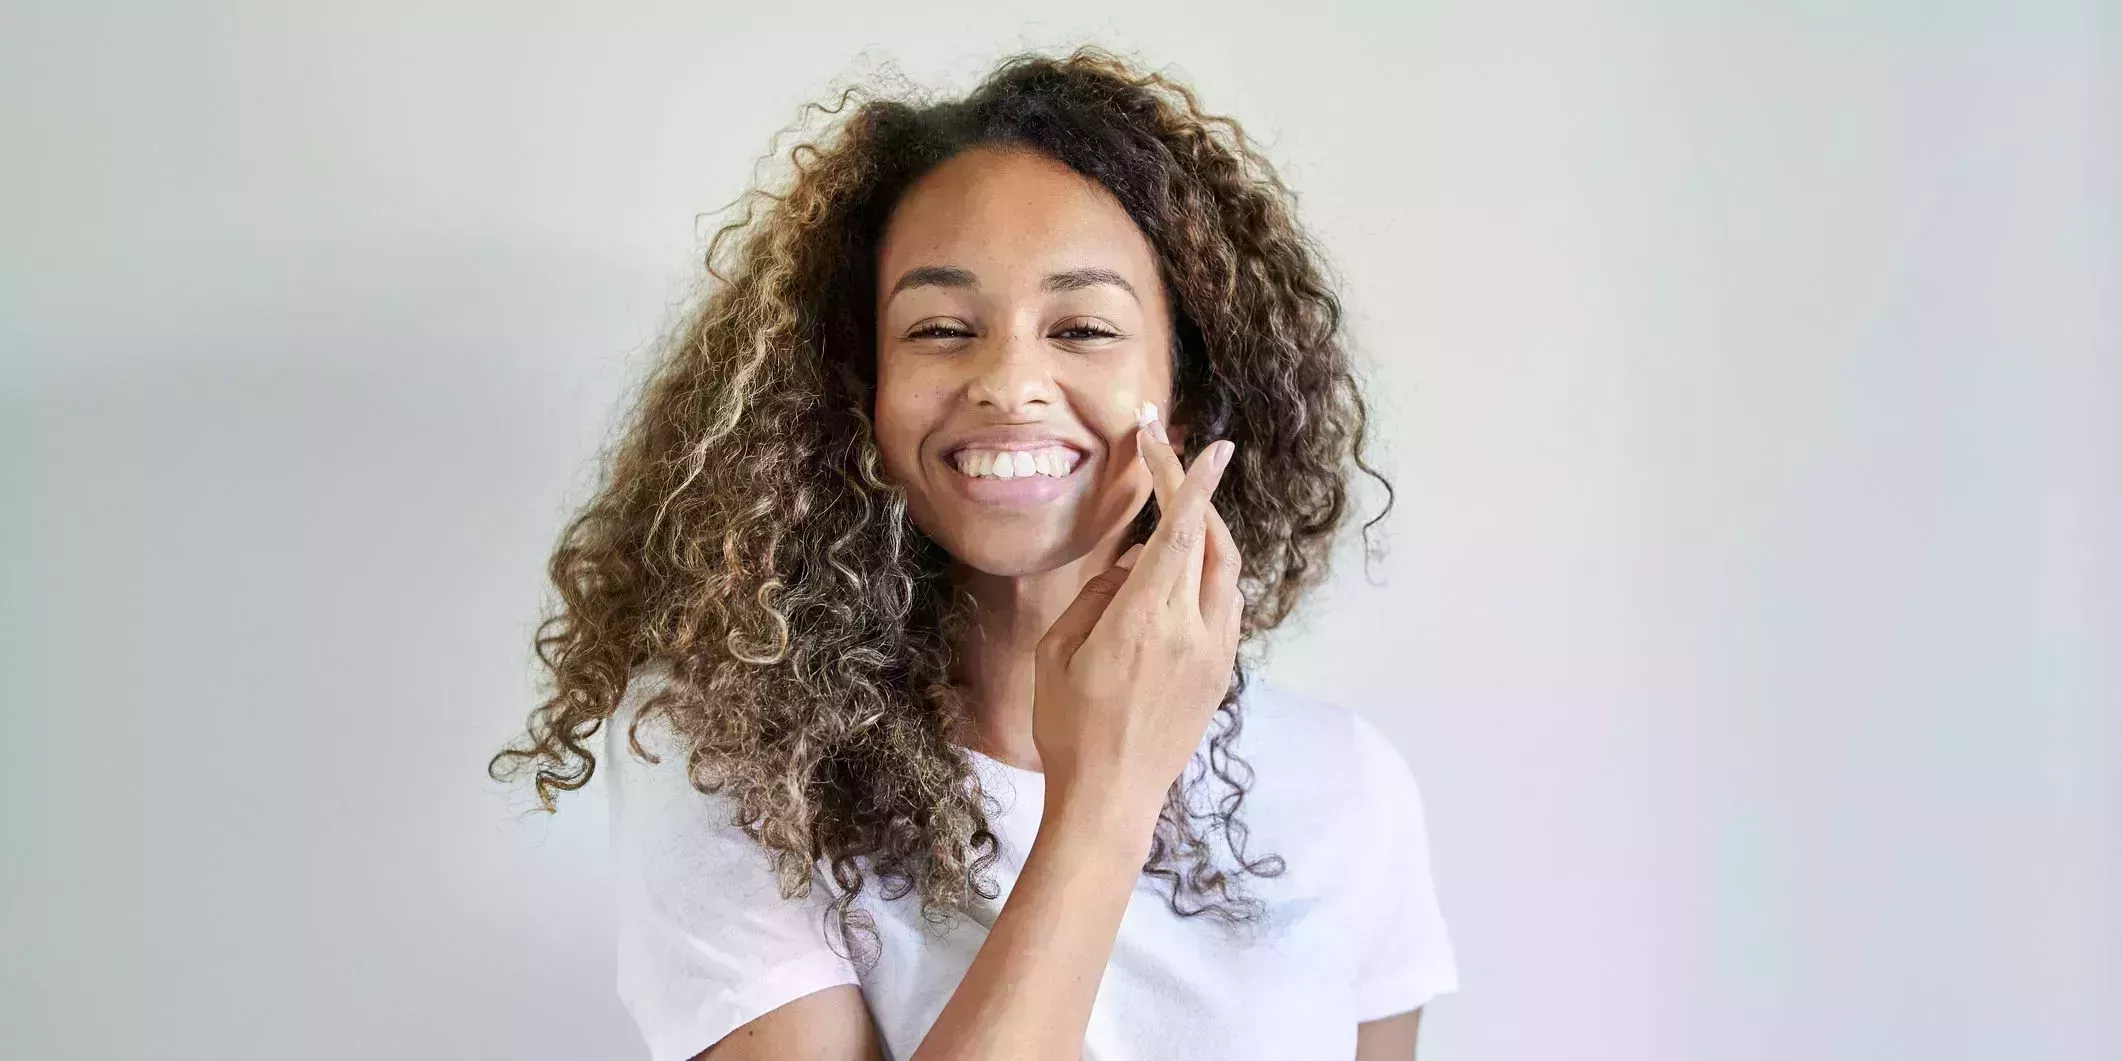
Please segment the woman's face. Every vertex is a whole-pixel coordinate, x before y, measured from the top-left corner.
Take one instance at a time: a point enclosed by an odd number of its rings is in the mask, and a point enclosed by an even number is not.
[[[916,525],[963,563],[991,575],[1028,575],[1054,570],[1116,541],[1151,492],[1150,477],[1135,453],[1136,412],[1145,400],[1168,409],[1172,381],[1170,317],[1153,250],[1126,212],[1103,187],[1041,154],[981,147],[961,154],[922,177],[894,208],[879,251],[875,429],[886,470],[908,493]]]

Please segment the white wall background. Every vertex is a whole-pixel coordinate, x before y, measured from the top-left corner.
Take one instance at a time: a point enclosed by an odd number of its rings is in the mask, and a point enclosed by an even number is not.
[[[1417,4],[1397,12],[1309,3],[1212,14],[1142,0],[1118,5],[770,5],[764,14],[675,5],[9,3],[0,17],[0,693],[7,721],[0,1053],[10,1058],[567,1058],[641,1055],[612,989],[601,800],[584,794],[553,819],[521,821],[481,768],[532,702],[528,647],[545,555],[624,385],[691,273],[698,215],[734,197],[773,132],[867,55],[961,90],[1003,50],[1096,38],[1174,65],[1265,139],[1345,274],[1402,500],[1376,586],[1353,565],[1274,656],[1274,671],[1378,717],[1423,777],[1465,985],[1425,1021],[1426,1059],[2084,1059],[2122,1053],[2122,18],[2088,4]]]

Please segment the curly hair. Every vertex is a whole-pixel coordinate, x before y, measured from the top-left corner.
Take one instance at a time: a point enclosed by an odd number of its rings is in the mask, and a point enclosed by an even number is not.
[[[540,806],[589,782],[597,764],[588,744],[647,666],[666,678],[635,719],[666,716],[688,745],[691,784],[730,799],[738,826],[771,856],[784,898],[807,896],[821,865],[836,887],[827,918],[866,937],[873,926],[852,904],[871,875],[887,900],[916,892],[925,918],[945,921],[975,894],[994,898],[992,813],[967,752],[951,740],[969,710],[953,680],[953,649],[971,605],[948,576],[950,557],[911,522],[904,491],[884,476],[871,426],[877,246],[894,205],[917,178],[958,153],[982,144],[1039,151],[1107,188],[1154,249],[1175,313],[1173,422],[1187,425],[1187,460],[1216,437],[1237,443],[1216,498],[1243,558],[1244,644],[1276,626],[1323,576],[1357,470],[1385,486],[1384,519],[1392,488],[1365,459],[1366,409],[1342,333],[1342,312],[1317,249],[1293,218],[1293,196],[1234,120],[1204,113],[1189,87],[1091,46],[1061,57],[1025,53],[1005,59],[965,98],[934,103],[850,89],[804,112],[830,126],[792,149],[777,187],[755,186],[708,244],[702,293],[658,355],[589,502],[566,525],[548,568],[559,597],[534,637],[551,693],[529,716],[528,735],[492,758],[488,773],[506,781],[533,767]],[[1170,789],[1143,872],[1163,882],[1173,912],[1242,923],[1260,912],[1239,878],[1282,873],[1280,858],[1248,855],[1241,809],[1253,774],[1235,749],[1248,666],[1242,653],[1210,730],[1208,748]],[[1137,542],[1155,525],[1153,499],[1128,529]],[[650,757],[630,729],[632,753]]]

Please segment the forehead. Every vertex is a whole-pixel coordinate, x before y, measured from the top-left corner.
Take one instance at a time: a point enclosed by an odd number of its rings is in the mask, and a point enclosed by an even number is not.
[[[980,278],[982,287],[1015,286],[1059,270],[1098,265],[1121,272],[1142,289],[1156,280],[1155,253],[1124,209],[1106,188],[1046,156],[1029,151],[984,147],[964,151],[926,174],[911,187],[893,210],[880,249],[879,284],[887,289],[907,268],[925,265],[951,265],[969,269]]]

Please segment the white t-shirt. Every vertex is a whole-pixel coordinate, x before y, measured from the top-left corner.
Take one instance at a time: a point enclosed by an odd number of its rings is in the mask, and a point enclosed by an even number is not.
[[[1287,868],[1278,878],[1242,877],[1243,888],[1267,905],[1266,923],[1236,936],[1210,917],[1180,918],[1168,909],[1164,882],[1142,877],[1127,908],[1089,1020],[1082,1057],[1087,1061],[1351,1057],[1358,1023],[1409,1011],[1456,987],[1455,959],[1432,887],[1420,794],[1403,759],[1371,723],[1346,709],[1269,686],[1256,678],[1248,685],[1238,749],[1256,773],[1239,817],[1250,828],[1249,855],[1280,854]],[[865,973],[833,952],[819,911],[832,886],[821,871],[808,900],[782,900],[764,852],[731,823],[728,803],[690,787],[683,748],[665,717],[642,724],[641,743],[662,760],[653,766],[632,755],[624,735],[654,680],[637,678],[604,734],[617,888],[618,990],[658,1061],[688,1060],[746,1022],[807,994],[839,984],[859,984],[890,1059],[910,1057],[970,965],[1020,870],[1041,818],[1044,776],[973,753],[982,785],[1006,810],[990,823],[1001,849],[991,872],[1002,893],[941,932],[919,918],[917,896],[882,901],[873,878],[856,901],[874,917],[882,955]]]

